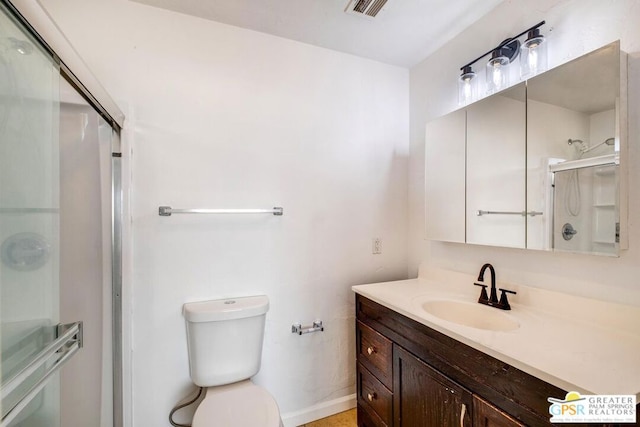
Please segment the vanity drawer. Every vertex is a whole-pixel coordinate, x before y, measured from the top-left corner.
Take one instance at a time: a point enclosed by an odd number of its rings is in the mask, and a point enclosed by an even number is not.
[[[357,427],[388,427],[377,415],[371,414],[367,408],[360,404],[357,404]]]
[[[392,390],[392,342],[388,339],[374,330],[357,320],[356,331],[357,355],[358,361],[363,365],[381,381],[388,389]]]
[[[357,367],[357,378],[358,404],[364,407],[371,414],[375,414],[375,417],[370,417],[374,419],[379,419],[384,425],[391,425],[392,415],[393,395],[379,380],[362,365],[358,362]]]

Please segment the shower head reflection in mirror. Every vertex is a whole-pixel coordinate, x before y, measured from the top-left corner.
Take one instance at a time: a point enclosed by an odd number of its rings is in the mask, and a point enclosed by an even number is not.
[[[593,146],[587,145],[584,141],[577,139],[569,139],[568,142],[569,145],[575,145],[578,152],[578,158],[582,157],[582,155],[595,149],[601,146],[606,144],[608,146],[613,146],[615,142],[615,138],[609,138]]]

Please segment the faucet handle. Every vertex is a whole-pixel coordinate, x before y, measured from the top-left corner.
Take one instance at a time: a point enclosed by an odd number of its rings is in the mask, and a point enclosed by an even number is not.
[[[489,299],[486,288],[487,288],[487,285],[479,283],[474,283],[475,286],[479,286],[482,287],[481,293],[478,302],[482,304],[487,304],[489,300]]]
[[[500,288],[499,289],[501,292],[500,300],[497,306],[497,307],[502,309],[505,310],[511,310],[510,304],[509,304],[507,296],[507,293],[513,294],[517,294],[517,292],[506,289]]]

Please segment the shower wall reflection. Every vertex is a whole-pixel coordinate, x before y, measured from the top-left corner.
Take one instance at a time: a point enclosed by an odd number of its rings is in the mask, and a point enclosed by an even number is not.
[[[66,80],[61,80],[60,130],[60,322],[66,323],[82,318],[84,325],[84,347],[67,365],[61,372],[61,425],[66,427],[111,425],[111,377],[111,253],[110,249],[111,211],[111,128]]]
[[[615,254],[616,245],[616,196],[618,166],[614,165],[596,166],[565,171],[555,172],[555,182],[554,243],[555,249],[576,252],[584,252],[604,254]]]

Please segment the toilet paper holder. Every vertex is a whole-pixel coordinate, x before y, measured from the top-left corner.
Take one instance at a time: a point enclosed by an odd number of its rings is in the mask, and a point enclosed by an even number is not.
[[[323,324],[321,320],[317,320],[313,322],[312,326],[303,327],[300,323],[294,323],[291,328],[291,332],[300,335],[315,332],[319,332],[324,331]]]

